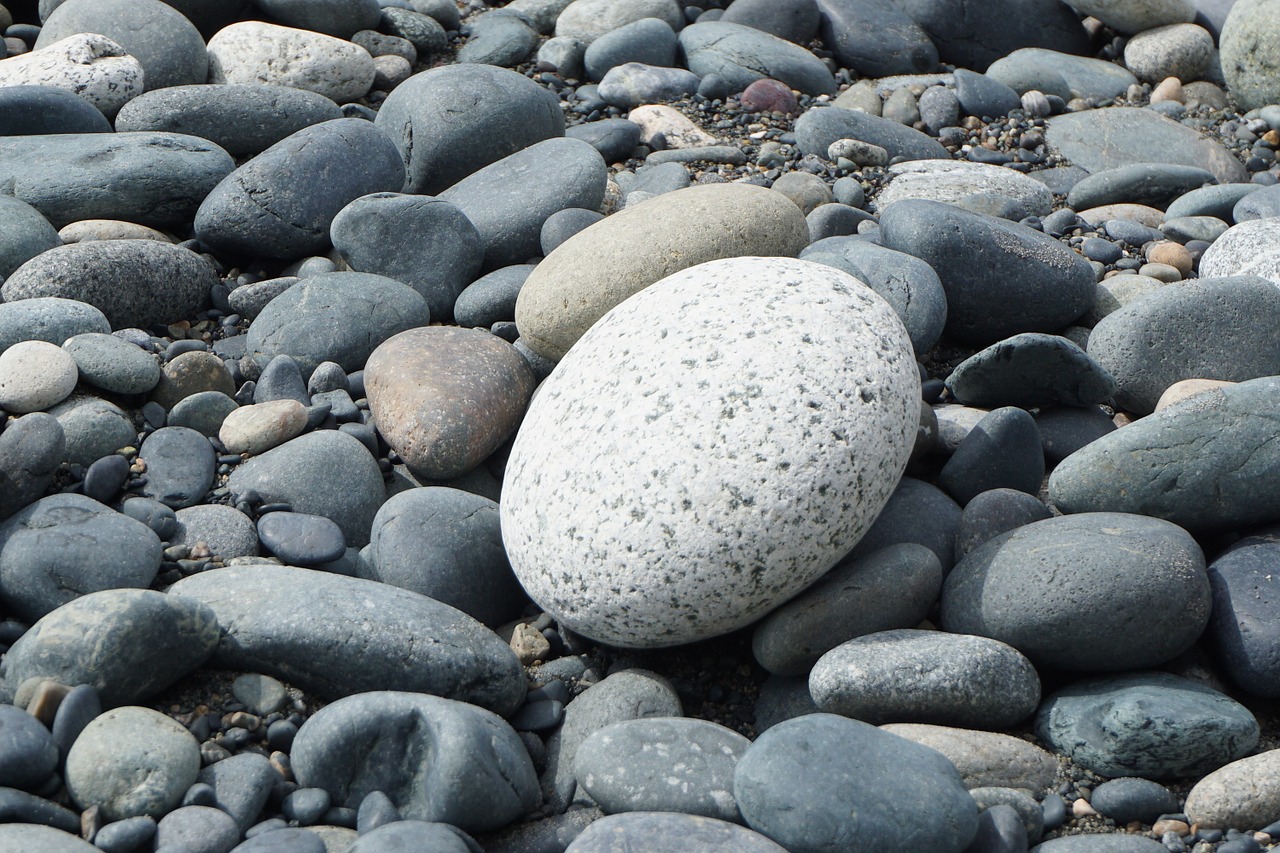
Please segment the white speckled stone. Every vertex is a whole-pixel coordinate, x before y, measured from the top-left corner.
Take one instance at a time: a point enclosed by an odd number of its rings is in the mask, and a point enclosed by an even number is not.
[[[919,415],[919,380],[906,331],[890,307],[861,282],[833,268],[788,258],[743,257],[706,262],[661,279],[608,312],[572,347],[535,396],[511,451],[504,483],[501,528],[512,566],[530,596],[568,627],[597,640],[624,647],[668,647],[726,633],[751,622],[817,580],[856,544],[884,506],[905,467]]]
[[[1011,169],[987,164],[949,160],[915,160],[889,166],[890,184],[878,195],[877,202],[880,211],[897,201],[916,198],[956,204],[973,193],[990,193],[1004,196],[1020,204],[1032,215],[1047,215],[1053,208],[1052,193],[1044,184]]]
[[[275,400],[244,407],[232,411],[223,422],[219,430],[219,438],[230,453],[259,454],[278,446],[302,433],[307,423],[307,409],[296,400]]]
[[[1280,218],[1263,218],[1243,222],[1233,226],[1220,236],[1203,254],[1199,267],[1199,275],[1203,278],[1241,275],[1258,275],[1280,285]]]
[[[210,83],[256,84],[279,85],[316,92],[340,104],[356,100],[369,92],[376,74],[376,64],[367,50],[350,42],[315,32],[254,21],[243,21],[223,28],[208,42]]]
[[[126,103],[144,91],[144,77],[142,65],[119,44],[102,35],[91,33],[81,33],[61,40],[40,49],[0,61],[0,87],[27,85],[43,85],[70,91],[89,102],[110,118]]]
[[[72,356],[61,348],[45,341],[32,340],[15,344],[0,354],[0,408],[11,413],[20,414],[44,410],[66,399],[74,389],[78,378],[78,369]]]

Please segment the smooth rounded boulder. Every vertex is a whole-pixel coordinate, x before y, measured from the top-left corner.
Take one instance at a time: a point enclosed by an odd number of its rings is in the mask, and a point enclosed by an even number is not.
[[[239,21],[223,28],[208,41],[209,84],[269,84],[313,91],[339,103],[354,101],[367,94],[374,82],[376,66],[372,56],[363,48],[348,41],[316,32],[257,21]]]
[[[827,67],[805,48],[768,33],[740,24],[723,21],[709,21],[685,27],[679,34],[679,44],[689,70],[701,77],[715,74],[727,83],[731,92],[739,92],[758,79],[775,79],[796,90],[809,95],[836,94],[836,83]]]
[[[11,57],[0,64],[0,87],[15,86],[51,86],[73,93],[99,110],[107,118],[113,117],[125,103],[142,93],[144,72],[141,63],[119,44],[98,33],[79,33],[32,51]]]
[[[1045,519],[997,536],[970,552],[948,575],[941,594],[942,626],[946,631],[990,637],[1015,647],[1037,665],[1072,671],[1101,672],[1157,666],[1181,654],[1199,637],[1208,621],[1211,601],[1203,554],[1195,540],[1182,528],[1158,519],[1122,513],[1090,513]],[[1153,596],[1177,610],[1181,618],[1154,623],[1146,619]],[[1064,577],[1072,579],[1069,588],[1061,587]],[[1148,626],[1135,634],[1133,624]]]
[[[1280,27],[1275,14],[1275,4],[1270,0],[1238,0],[1232,6],[1223,25],[1219,40],[1222,71],[1231,94],[1244,109],[1256,109],[1280,102],[1280,62],[1275,49],[1280,36]]]
[[[613,310],[581,339],[542,385],[522,423],[506,467],[502,505],[503,536],[514,571],[533,598],[573,630],[611,644],[634,647],[674,645],[721,634],[749,623],[822,576],[855,545],[887,501],[907,462],[919,418],[918,373],[904,327],[886,303],[855,279],[825,266],[784,258],[731,258],[692,267],[650,286]]]
[[[808,243],[808,226],[800,209],[782,194],[743,184],[712,184],[668,192],[616,213],[568,238],[539,264],[524,283],[516,303],[516,320],[523,342],[538,354],[558,361],[599,318],[624,300],[666,276],[707,261],[751,255],[795,257]]]
[[[446,697],[508,715],[518,709],[525,695],[525,676],[513,650],[493,632],[456,609],[419,594],[368,580],[297,567],[251,564],[208,571],[182,579],[170,588],[170,594],[186,597],[214,613],[223,633],[210,664],[221,669],[269,674],[329,699],[373,691],[406,691]]]
[[[99,110],[85,100],[66,90],[46,85],[21,85],[15,84],[0,89],[0,136],[46,134],[85,133],[112,133],[112,125]]]
[[[1210,564],[1208,574],[1213,595],[1213,609],[1207,633],[1225,670],[1236,684],[1253,695],[1274,698],[1280,697],[1280,596],[1276,595],[1273,569],[1280,554],[1277,531],[1269,530],[1240,540]]]
[[[1058,0],[895,0],[895,5],[925,31],[937,46],[941,59],[956,66],[982,72],[994,61],[1019,48],[1042,47],[1070,54],[1089,54],[1088,35],[1077,14]]]
[[[565,136],[565,120],[557,98],[533,81],[509,69],[473,64],[457,64],[438,67],[416,74],[395,88],[380,107],[374,124],[394,142],[405,169],[404,191],[416,194],[436,194],[482,168],[531,145],[553,137]]]
[[[350,201],[373,192],[398,191],[404,183],[404,170],[393,143],[371,123],[362,119],[346,118],[311,125],[285,138],[228,175],[207,196],[196,213],[194,229],[198,238],[213,249],[233,253],[289,259],[320,253],[328,247],[330,222]]]
[[[0,284],[24,263],[39,254],[62,244],[62,240],[55,229],[38,210],[20,199],[9,195],[0,195]],[[0,343],[0,351],[5,347]]]
[[[78,301],[99,309],[114,329],[168,324],[191,316],[206,304],[212,287],[219,282],[217,273],[203,257],[183,247],[151,240],[130,239],[86,242],[59,246],[33,258],[12,274],[0,288],[6,302],[52,297]]]
[[[711,818],[673,812],[630,812],[603,817],[590,823],[565,849],[565,853],[623,853],[636,849],[657,849],[674,853],[701,853],[708,850],[731,850],[737,853],[785,853],[785,849],[764,835],[736,824]]]

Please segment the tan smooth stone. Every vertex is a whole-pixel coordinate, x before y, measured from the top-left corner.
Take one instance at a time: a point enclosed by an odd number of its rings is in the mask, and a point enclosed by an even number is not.
[[[1191,378],[1176,382],[1168,387],[1162,394],[1153,410],[1157,412],[1174,404],[1206,392],[1236,383],[1222,380]]]
[[[231,412],[223,422],[219,430],[219,438],[229,453],[240,453],[259,454],[278,446],[302,433],[307,423],[307,410],[299,401],[290,399],[281,399],[242,407]]]
[[[1192,270],[1194,262],[1190,252],[1182,245],[1174,241],[1163,241],[1152,244],[1145,255],[1150,263],[1167,265],[1176,268],[1182,278],[1186,278]]]
[[[70,223],[59,230],[58,234],[65,244],[103,240],[143,239],[161,242],[176,243],[173,237],[158,230],[136,223],[107,219],[89,219]]]

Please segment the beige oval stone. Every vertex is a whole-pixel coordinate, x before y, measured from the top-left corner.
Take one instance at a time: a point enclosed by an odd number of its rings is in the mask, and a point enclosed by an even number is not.
[[[1159,280],[1168,284],[1175,283],[1183,280],[1183,274],[1175,267],[1166,263],[1149,262],[1142,265],[1139,269],[1139,275]]]
[[[1280,814],[1280,749],[1274,749],[1229,763],[1201,779],[1188,793],[1184,811],[1194,824],[1207,828],[1228,828],[1255,829],[1273,823]]]
[[[746,184],[712,184],[696,186],[663,194],[603,219],[561,244],[534,269],[521,290],[516,304],[516,320],[523,342],[539,355],[558,361],[591,326],[615,306],[655,282],[674,273],[711,260],[748,256],[795,257],[810,241],[805,217],[797,206],[779,192]]]
[[[1014,736],[1000,733],[918,723],[890,723],[879,728],[939,751],[955,764],[967,788],[996,787],[1025,788],[1039,793],[1053,783],[1059,765],[1052,754],[1037,746]]]
[[[1222,380],[1194,378],[1178,381],[1171,385],[1164,391],[1156,404],[1154,411],[1159,411],[1174,404],[1206,392],[1227,386],[1233,385],[1238,383]]]
[[[1161,241],[1151,245],[1146,252],[1146,257],[1149,263],[1170,265],[1176,269],[1184,279],[1191,272],[1194,262],[1190,252],[1182,244],[1172,241]]]
[[[645,145],[649,145],[657,134],[663,134],[668,148],[683,148],[709,146],[716,144],[717,139],[701,129],[683,114],[671,107],[663,105],[645,105],[633,109],[628,115],[628,119],[641,128],[640,142]]]
[[[381,434],[416,476],[438,480],[453,478],[470,471],[495,451],[519,425],[536,385],[536,378],[524,357],[507,342],[483,330],[441,326],[411,329],[389,338],[372,353],[365,366],[365,389],[371,412]]]
[[[1150,103],[1155,103],[1171,101],[1181,103],[1185,103],[1186,95],[1182,83],[1177,77],[1167,77],[1154,88],[1150,97]]]
[[[281,399],[242,407],[231,412],[223,422],[219,432],[219,438],[229,452],[258,454],[278,446],[302,433],[307,423],[307,410],[299,401],[290,399]]]
[[[142,239],[168,243],[176,242],[173,237],[158,230],[140,224],[118,220],[106,219],[89,219],[73,222],[63,227],[58,233],[64,244],[104,240]]]

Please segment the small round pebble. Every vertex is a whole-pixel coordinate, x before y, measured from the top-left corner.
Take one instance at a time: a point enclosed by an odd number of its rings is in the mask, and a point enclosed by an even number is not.
[[[232,693],[236,700],[244,704],[249,712],[263,716],[269,715],[282,707],[287,697],[284,685],[276,679],[259,673],[246,673],[236,678],[232,685]]]
[[[1178,799],[1168,788],[1150,780],[1133,777],[1123,777],[1105,782],[1094,789],[1090,803],[1099,814],[1112,819],[1118,824],[1126,824],[1132,821],[1152,823],[1162,815],[1176,812],[1178,808]]]
[[[341,529],[334,521],[319,515],[290,512],[273,512],[260,517],[257,527],[261,544],[287,565],[312,566],[336,560],[345,553],[346,542]]]

